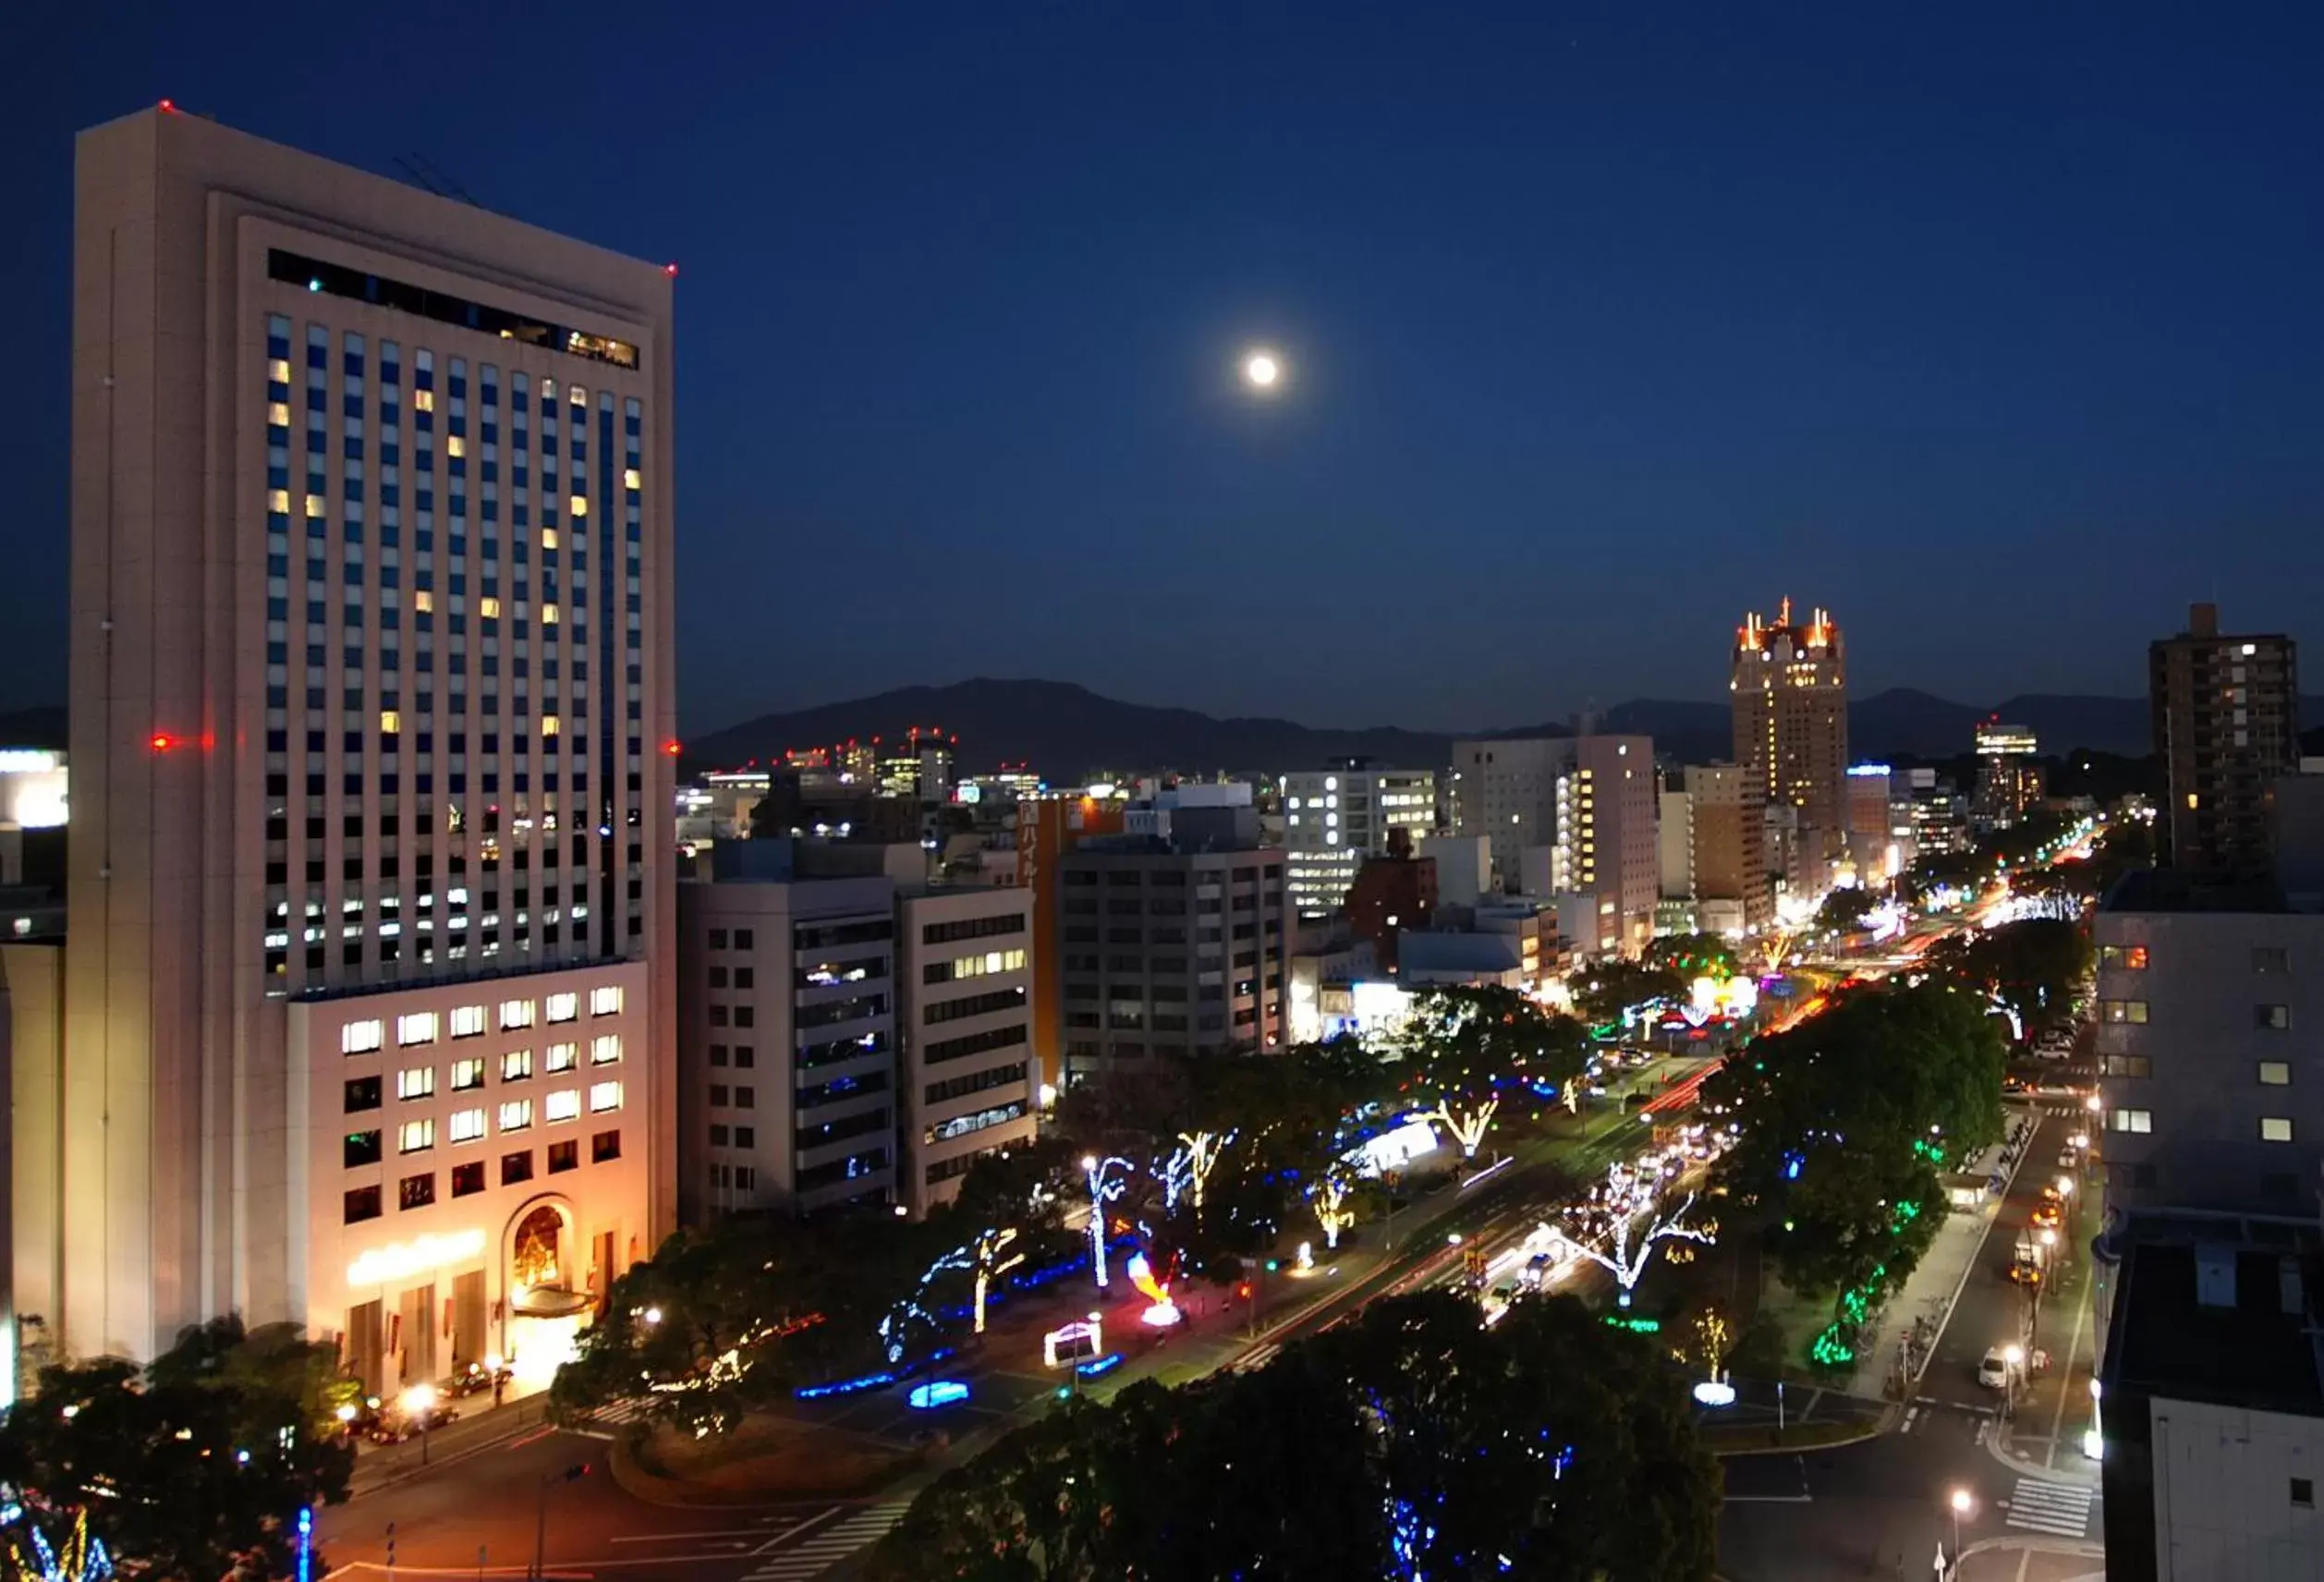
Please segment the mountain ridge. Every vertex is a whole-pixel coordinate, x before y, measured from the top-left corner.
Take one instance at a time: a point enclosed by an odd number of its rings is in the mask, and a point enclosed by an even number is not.
[[[1443,764],[1455,739],[1573,734],[1571,721],[1456,733],[1417,731],[1387,724],[1345,728],[1313,727],[1273,716],[1212,716],[1194,710],[1132,703],[1105,697],[1074,682],[975,677],[945,686],[919,686],[747,720],[687,743],[688,767],[732,767],[773,758],[784,750],[858,738],[899,736],[912,725],[941,728],[960,738],[960,764],[969,771],[1024,761],[1061,784],[1090,773],[1166,768],[1191,774],[1223,770],[1277,773],[1353,755],[1419,769]],[[2021,694],[1989,706],[1972,706],[1914,688],[1897,688],[1851,701],[1850,756],[1858,761],[1889,756],[1949,757],[1972,751],[1975,724],[1990,717],[2027,726],[2051,753],[2082,748],[2139,757],[2150,750],[2148,700],[2075,694]],[[1724,701],[1640,699],[1598,712],[1600,731],[1654,736],[1658,750],[1693,762],[1729,755],[1729,712]],[[2324,720],[2324,699],[2302,700],[2308,718]]]

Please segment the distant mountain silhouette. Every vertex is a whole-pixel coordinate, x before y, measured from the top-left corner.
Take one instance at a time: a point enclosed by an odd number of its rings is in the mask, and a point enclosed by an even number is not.
[[[1027,762],[1053,781],[1072,781],[1088,774],[1167,768],[1189,774],[1224,770],[1278,772],[1345,756],[1368,756],[1384,763],[1432,767],[1449,758],[1448,736],[1387,727],[1324,731],[1273,718],[1216,718],[1187,710],[1150,707],[1107,699],[1069,682],[978,678],[942,688],[915,687],[791,713],[765,715],[687,744],[686,765],[714,768],[769,759],[785,749],[876,736],[894,741],[914,726],[939,727],[959,738],[962,767],[986,771],[1000,763]]]
[[[764,715],[687,743],[688,769],[761,762],[785,750],[875,736],[893,740],[914,725],[940,727],[959,737],[961,764],[971,771],[1020,761],[1061,783],[1089,773],[1166,768],[1191,773],[1224,771],[1279,773],[1351,755],[1416,768],[1446,763],[1454,735],[1389,728],[1319,729],[1275,718],[1216,718],[1189,710],[1150,707],[1106,698],[1069,682],[979,678],[943,687],[915,687],[795,712]],[[2148,706],[2145,699],[2030,694],[1980,709],[1911,688],[1892,688],[1853,702],[1850,711],[1850,756],[1860,761],[1893,756],[1953,757],[1972,750],[1975,724],[1989,716],[2032,728],[2048,752],[2084,748],[2141,757],[2150,750]],[[1602,711],[1599,729],[1653,736],[1659,753],[1688,762],[1727,757],[1732,748],[1729,712],[1724,701],[1636,700]],[[1571,720],[1523,727],[1485,727],[1466,735],[1502,736],[1571,734]],[[2303,717],[2324,722],[2324,699],[2303,700]]]

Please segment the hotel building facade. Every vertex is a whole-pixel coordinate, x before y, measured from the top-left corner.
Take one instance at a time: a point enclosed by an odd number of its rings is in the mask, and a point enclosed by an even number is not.
[[[18,1169],[15,1300],[75,1353],[150,1356],[184,1326],[223,1312],[306,1324],[375,1388],[428,1378],[496,1353],[542,1376],[616,1276],[675,1224],[672,594],[672,281],[668,271],[227,129],[163,105],[84,132],[78,144],[72,371],[71,848],[63,1040],[37,1178]]]

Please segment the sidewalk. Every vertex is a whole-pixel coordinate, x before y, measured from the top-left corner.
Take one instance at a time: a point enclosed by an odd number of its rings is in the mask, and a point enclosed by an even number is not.
[[[1952,1209],[1925,1255],[1901,1287],[1892,1294],[1873,1321],[1873,1342],[1861,1353],[1846,1388],[1853,1394],[1892,1400],[1908,1397],[1917,1385],[1949,1319],[2031,1146],[2032,1134],[2028,1132],[2025,1149],[2007,1169],[2002,1163],[2006,1143],[1989,1149],[1966,1174],[2002,1180],[1999,1192],[1989,1192],[1975,1209]]]

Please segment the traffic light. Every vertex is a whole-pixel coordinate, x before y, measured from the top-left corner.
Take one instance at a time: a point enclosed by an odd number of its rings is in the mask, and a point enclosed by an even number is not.
[[[1238,1283],[1235,1288],[1235,1296],[1237,1299],[1247,1300],[1251,1298],[1253,1292],[1252,1283],[1247,1280]]]

